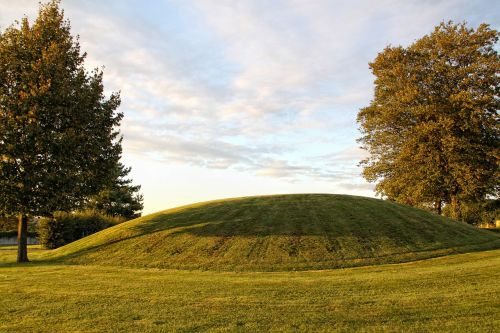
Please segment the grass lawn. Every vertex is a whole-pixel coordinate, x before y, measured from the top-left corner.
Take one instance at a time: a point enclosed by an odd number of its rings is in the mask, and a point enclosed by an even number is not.
[[[460,254],[404,264],[386,265],[319,271],[283,272],[216,272],[73,265],[45,262],[36,262],[24,265],[14,265],[15,247],[0,247],[0,332],[95,332],[114,331],[118,332],[209,331],[298,331],[373,331],[422,332],[426,331],[453,332],[495,332],[500,326],[500,250]],[[33,259],[44,251],[32,247],[30,255]]]
[[[344,195],[310,194],[294,194],[226,199],[180,207],[142,217],[99,232],[47,253],[45,259],[58,260],[64,263],[135,268],[192,269],[227,271],[283,271],[325,269],[405,262],[478,250],[500,249],[500,235],[442,217],[423,210],[378,199]]]

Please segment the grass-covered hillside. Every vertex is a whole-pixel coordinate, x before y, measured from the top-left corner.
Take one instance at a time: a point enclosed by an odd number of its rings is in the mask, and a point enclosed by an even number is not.
[[[365,265],[370,264],[403,262],[467,251],[500,247],[500,235],[437,216],[425,211],[377,199],[343,195],[308,194],[240,198],[208,202],[168,210],[140,218],[108,229],[48,253],[43,257],[73,263],[141,267],[230,270],[275,270],[318,269]]]

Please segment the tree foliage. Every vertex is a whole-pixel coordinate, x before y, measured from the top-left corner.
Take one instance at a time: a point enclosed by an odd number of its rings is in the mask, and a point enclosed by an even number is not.
[[[500,199],[487,199],[482,201],[476,202],[462,202],[459,204],[460,216],[462,221],[471,224],[482,227],[493,227],[496,225],[496,221],[500,219]],[[443,215],[448,216],[452,216],[451,208],[449,205],[443,208]]]
[[[499,33],[483,23],[475,30],[466,25],[449,22],[438,25],[431,34],[425,36],[406,48],[399,46],[385,48],[370,65],[375,78],[375,95],[370,105],[360,110],[358,120],[363,137],[359,140],[370,156],[361,162],[364,177],[371,182],[376,182],[376,192],[392,200],[415,205],[433,205],[440,212],[442,203],[449,204],[453,217],[459,218],[459,202],[478,202],[490,195],[497,196],[498,192],[499,139],[498,115],[500,82],[500,59],[495,47]]]
[[[115,175],[115,181],[96,195],[89,198],[88,202],[84,205],[88,209],[98,211],[105,215],[117,217],[122,217],[128,220],[139,217],[143,208],[143,196],[139,193],[141,186],[139,185],[132,185],[132,180],[127,178],[126,178],[132,169],[128,168],[119,162],[114,169]]]
[[[119,94],[114,93],[107,99],[103,92],[102,71],[96,69],[89,73],[84,68],[85,53],[81,53],[78,38],[73,38],[70,32],[70,22],[65,20],[57,0],[41,6],[36,21],[31,25],[26,17],[21,22],[6,29],[0,36],[0,211],[7,214],[20,216],[20,235],[27,216],[48,215],[55,211],[69,211],[87,197],[96,193],[113,180],[112,170],[121,156],[121,140],[117,128],[123,115],[115,111],[120,103]],[[27,261],[27,255],[21,251],[24,247],[21,235],[19,261]]]
[[[16,230],[17,225],[17,221],[15,218],[11,217],[1,216],[0,214],[0,231],[11,231]]]
[[[50,217],[41,218],[37,227],[37,232],[41,246],[48,249],[53,249],[77,240],[107,228],[123,222],[124,220],[119,218],[107,216],[95,211],[81,211],[77,212],[56,212]]]

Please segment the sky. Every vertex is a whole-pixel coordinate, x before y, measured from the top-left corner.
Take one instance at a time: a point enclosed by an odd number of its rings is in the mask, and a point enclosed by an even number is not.
[[[85,65],[88,69],[103,68],[106,93],[120,90],[122,101],[119,111],[125,114],[120,128],[123,136],[123,164],[133,167],[129,177],[142,186],[145,214],[189,203],[231,197],[285,193],[340,193],[375,197],[374,185],[363,180],[358,162],[367,156],[356,141],[360,136],[356,119],[359,109],[369,104],[373,94],[373,78],[368,65],[386,46],[408,45],[428,33],[442,21],[467,22],[472,28],[487,22],[494,29],[500,30],[500,1],[450,0],[360,1],[310,0],[250,0],[246,1],[206,0],[153,1],[143,0],[63,0],[61,6],[71,23],[73,35],[79,35],[81,47],[87,54]],[[0,0],[0,31],[26,15],[31,21],[36,18],[39,0]]]

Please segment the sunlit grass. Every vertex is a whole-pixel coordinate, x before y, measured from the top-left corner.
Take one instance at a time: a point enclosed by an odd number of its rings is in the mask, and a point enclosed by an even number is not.
[[[496,283],[500,274],[500,250],[462,254],[404,264],[386,265],[321,271],[245,273],[147,269],[31,263],[26,265],[6,264],[15,259],[15,251],[2,248],[4,264],[0,266],[0,332],[163,332],[170,331],[193,332],[215,332],[236,331],[249,332],[272,331],[320,332],[326,331],[455,332],[493,332],[500,327],[500,285]]]
[[[242,198],[202,203],[178,208],[143,217],[114,227],[75,242],[49,253],[45,258],[58,260],[68,263],[110,265],[132,267],[257,271],[322,269],[386,263],[403,262],[476,250],[500,248],[500,235],[486,231],[418,209],[386,201],[362,197],[342,195],[301,194]]]
[[[17,245],[0,245],[0,264],[9,263],[13,263],[16,257]],[[48,250],[41,249],[40,245],[31,245],[28,246],[30,257],[31,259],[36,260],[44,253],[48,252]]]
[[[16,246],[0,246],[0,332],[164,332],[287,331],[306,332],[355,331],[428,332],[494,332],[500,325],[500,286],[496,281],[500,275],[500,249],[479,251],[499,247],[499,235],[405,206],[362,197],[318,195],[296,195],[236,199],[192,205],[150,215],[106,230],[53,251],[30,246],[30,264],[15,264]],[[325,270],[305,270],[345,266],[368,265],[373,263],[381,265]],[[479,252],[454,254],[472,250]],[[410,263],[385,264],[406,261]],[[442,257],[417,261],[423,258]]]

